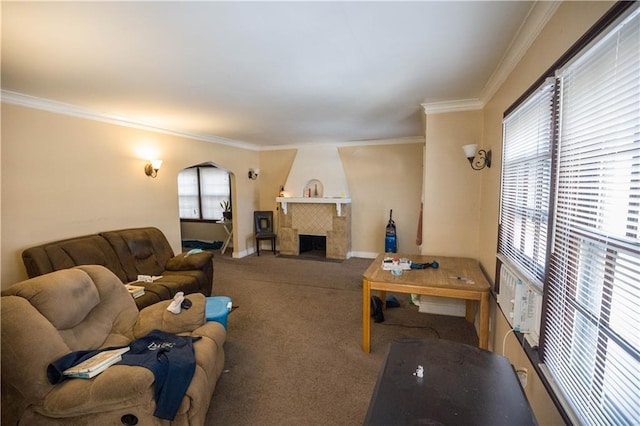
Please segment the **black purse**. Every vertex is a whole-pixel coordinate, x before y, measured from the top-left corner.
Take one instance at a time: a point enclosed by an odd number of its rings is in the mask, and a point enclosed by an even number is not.
[[[371,315],[374,319],[374,322],[377,323],[384,322],[383,307],[383,302],[378,296],[372,295],[371,298]]]

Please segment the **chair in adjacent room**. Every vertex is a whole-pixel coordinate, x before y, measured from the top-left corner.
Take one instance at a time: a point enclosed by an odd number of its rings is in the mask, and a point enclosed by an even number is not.
[[[263,240],[270,240],[273,253],[276,254],[276,234],[274,233],[273,222],[273,211],[254,211],[254,218],[255,234],[257,255],[260,256],[260,242]]]

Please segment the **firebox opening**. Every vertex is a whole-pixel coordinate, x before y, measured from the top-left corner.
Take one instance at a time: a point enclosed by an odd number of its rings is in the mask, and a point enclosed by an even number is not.
[[[310,235],[299,235],[299,252],[301,256],[303,253],[308,256],[326,257],[326,236]]]

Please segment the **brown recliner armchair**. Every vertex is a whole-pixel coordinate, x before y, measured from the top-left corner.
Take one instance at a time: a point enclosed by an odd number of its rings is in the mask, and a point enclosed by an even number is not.
[[[171,301],[163,301],[138,311],[135,303],[117,276],[104,267],[93,265],[57,271],[15,284],[2,292],[1,309],[2,424],[41,425],[111,425],[122,424],[157,425],[170,423],[153,415],[156,407],[154,396],[154,374],[142,366],[114,365],[92,379],[69,379],[53,386],[47,379],[47,368],[50,363],[71,352],[125,345],[157,328],[172,334],[202,337],[193,343],[196,365],[195,371],[172,425],[203,425],[216,383],[223,370],[224,360],[223,344],[226,336],[225,328],[219,322],[205,322],[205,296],[197,293],[186,296],[193,305],[177,315],[166,310]]]

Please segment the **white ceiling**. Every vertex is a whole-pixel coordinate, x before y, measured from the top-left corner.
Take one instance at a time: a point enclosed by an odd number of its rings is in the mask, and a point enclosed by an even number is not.
[[[448,105],[486,100],[514,43],[534,3],[525,1],[417,2],[73,2],[2,2],[2,99],[22,99],[95,114],[203,138],[262,149],[285,145],[424,137],[422,104]]]

